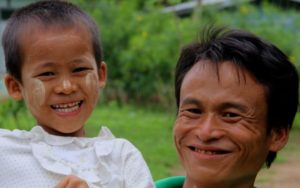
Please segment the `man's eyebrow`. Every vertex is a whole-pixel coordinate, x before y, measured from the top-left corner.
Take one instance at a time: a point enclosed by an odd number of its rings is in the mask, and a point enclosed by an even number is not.
[[[198,100],[194,98],[187,98],[183,100],[181,104],[182,105],[191,105],[202,106],[202,105],[201,101]]]
[[[242,112],[247,112],[249,108],[245,105],[237,102],[224,102],[226,103],[222,103],[219,107],[220,109],[224,109],[233,108],[240,110]]]
[[[245,105],[237,102],[225,102],[221,104],[218,108],[224,110],[222,109],[235,108],[241,111],[242,112],[247,112],[249,108]],[[181,106],[184,105],[195,105],[199,107],[203,106],[202,102],[194,98],[187,98],[182,101]]]

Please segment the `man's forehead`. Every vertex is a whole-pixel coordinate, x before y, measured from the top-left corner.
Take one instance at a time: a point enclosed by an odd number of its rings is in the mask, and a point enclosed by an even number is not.
[[[218,84],[222,84],[222,80],[226,78],[232,77],[233,79],[231,80],[236,80],[237,83],[242,84],[246,84],[247,80],[247,77],[252,78],[250,79],[256,80],[254,76],[248,71],[244,68],[231,61],[213,62],[215,61],[207,60],[201,60],[196,63],[193,66],[187,73],[185,77],[185,78],[189,76],[189,74],[194,72],[195,73],[193,76],[199,75],[200,74],[205,75],[208,77],[216,78],[216,80],[220,83]]]

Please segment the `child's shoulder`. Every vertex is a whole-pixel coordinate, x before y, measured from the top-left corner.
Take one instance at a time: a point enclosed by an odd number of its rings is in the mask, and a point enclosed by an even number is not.
[[[0,129],[0,136],[9,134],[11,131],[11,130],[4,129]]]
[[[0,143],[1,151],[3,152],[10,153],[12,152],[13,153],[16,151],[25,151],[30,150],[30,144],[29,146],[31,135],[30,137],[31,133],[28,131],[21,130],[15,129],[17,130],[12,130],[0,129]]]
[[[4,129],[0,129],[0,137],[3,138],[27,138],[31,133],[28,131],[16,129],[12,130]]]
[[[134,152],[139,152],[137,148],[128,140],[124,138],[116,138],[107,127],[102,127],[98,137],[98,139],[95,144],[96,144],[98,149],[102,152],[106,151],[115,152],[127,153]]]

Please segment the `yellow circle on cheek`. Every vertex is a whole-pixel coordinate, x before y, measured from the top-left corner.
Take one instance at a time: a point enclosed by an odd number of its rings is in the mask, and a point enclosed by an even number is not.
[[[87,89],[87,93],[89,94],[91,101],[93,101],[94,102],[90,103],[92,106],[93,108],[95,104],[96,106],[97,97],[98,99],[99,90],[98,79],[96,73],[88,73],[85,78],[85,84]]]
[[[98,87],[97,76],[93,73],[88,73],[85,78],[85,82],[86,86],[90,93],[91,92],[96,92],[98,91]]]
[[[41,83],[43,82],[37,79],[35,79],[32,81],[31,98],[32,96],[31,105],[34,107],[38,107],[42,105],[45,101],[45,87],[43,83]]]

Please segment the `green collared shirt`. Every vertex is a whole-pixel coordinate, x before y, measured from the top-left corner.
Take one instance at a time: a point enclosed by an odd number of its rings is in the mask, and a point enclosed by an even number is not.
[[[185,180],[185,176],[172,176],[174,177],[170,177],[159,180],[155,182],[156,186],[156,188],[182,188]]]
[[[170,177],[158,180],[155,182],[156,188],[182,188],[184,184],[185,178],[185,176],[172,176],[174,177]]]

